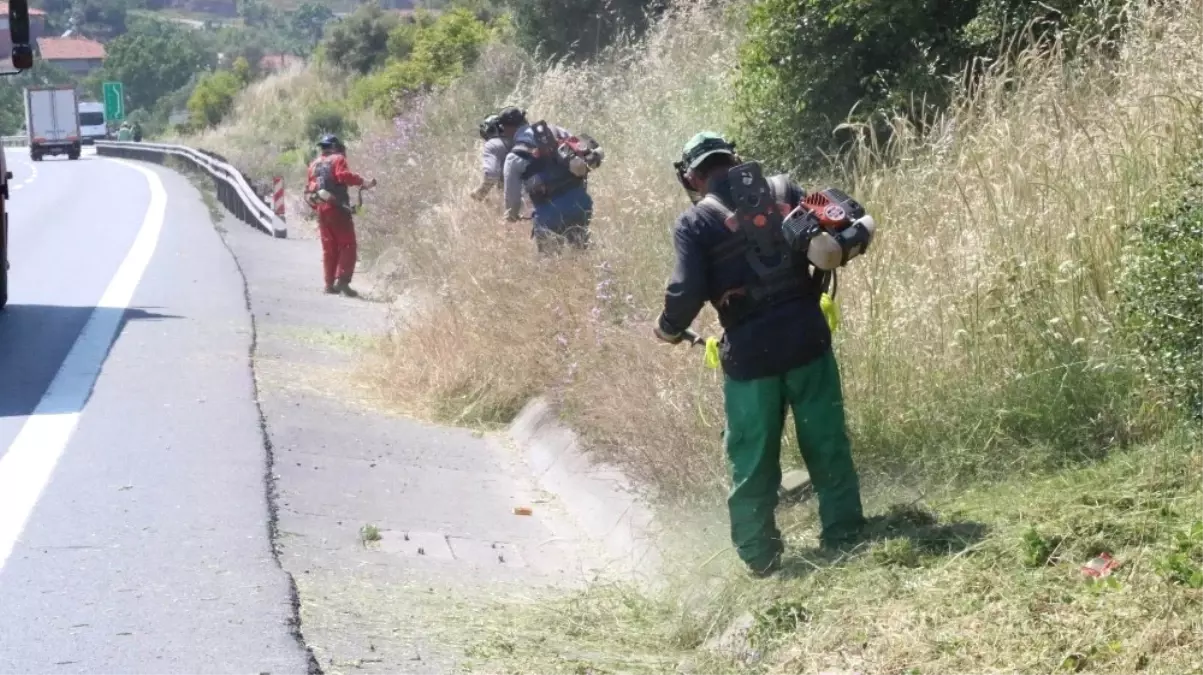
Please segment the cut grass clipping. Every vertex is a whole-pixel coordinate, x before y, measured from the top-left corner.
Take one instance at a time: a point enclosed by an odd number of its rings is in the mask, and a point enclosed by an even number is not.
[[[1203,467],[1197,428],[1174,433],[1163,442],[1116,455],[1098,465],[1032,481],[1025,478],[922,503],[895,503],[879,497],[870,502],[872,535],[862,547],[837,559],[800,547],[813,533],[812,507],[796,507],[784,515],[792,524],[794,553],[780,578],[766,582],[684,568],[677,588],[650,596],[624,586],[599,586],[565,600],[499,604],[490,612],[462,618],[470,622],[463,633],[483,636],[467,650],[475,668],[497,672],[672,672],[683,665],[686,672],[819,672],[826,669],[895,673],[1008,672],[1203,673],[1203,523],[1198,480]],[[1119,563],[1107,577],[1095,579],[1081,569],[1103,552]]]

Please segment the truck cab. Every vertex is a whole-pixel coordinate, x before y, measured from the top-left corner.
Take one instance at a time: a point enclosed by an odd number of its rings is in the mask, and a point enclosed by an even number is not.
[[[104,104],[96,101],[80,101],[78,105],[78,113],[81,142],[86,145],[91,145],[97,140],[104,140],[108,135]]]

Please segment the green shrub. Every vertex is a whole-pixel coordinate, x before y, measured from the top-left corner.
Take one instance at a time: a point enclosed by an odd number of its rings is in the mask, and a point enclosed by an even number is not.
[[[370,109],[379,114],[387,116],[395,112],[397,105],[397,98],[408,92],[414,92],[423,88],[426,82],[419,66],[410,60],[391,62],[382,69],[356,80],[349,91],[349,103],[356,108]]]
[[[307,139],[315,140],[323,134],[330,133],[343,137],[343,141],[359,134],[358,125],[352,120],[348,118],[344,110],[338,103],[331,101],[325,101],[315,105],[308,110],[305,119],[305,134]]]
[[[415,41],[411,60],[418,65],[427,83],[444,85],[463,74],[465,69],[475,63],[484,45],[488,42],[490,35],[488,27],[467,10],[458,9],[443,14],[430,26],[420,30]]]
[[[391,60],[384,68],[359,79],[352,87],[350,101],[356,107],[371,108],[384,115],[395,114],[398,98],[436,86],[448,84],[476,62],[484,45],[488,43],[491,35],[489,27],[468,10],[458,9],[440,15],[436,21],[404,24],[393,31],[389,37],[390,53],[402,54],[408,49],[408,58]]]
[[[1203,414],[1203,260],[1203,155],[1188,165],[1181,180],[1170,189],[1170,195],[1152,206],[1148,215],[1133,228],[1123,259],[1120,286],[1126,328],[1137,346],[1139,364],[1149,378],[1166,393],[1172,405],[1193,415]]]
[[[409,58],[413,51],[417,38],[421,31],[435,23],[436,18],[427,12],[419,10],[410,21],[404,21],[391,30],[388,35],[387,44],[388,57],[393,60],[403,60]]]
[[[388,56],[389,33],[400,23],[397,15],[383,11],[378,4],[370,3],[361,6],[351,15],[333,26],[322,46],[321,56],[323,60],[347,71],[365,74],[382,65]]]
[[[246,83],[239,75],[229,71],[218,71],[205,76],[200,80],[188,100],[187,106],[192,118],[192,122],[199,126],[216,126],[232,108],[235,97]]]
[[[317,149],[315,145],[310,145],[304,148],[294,148],[281,152],[278,156],[276,161],[278,170],[281,172],[286,173],[307,167],[317,156]]]
[[[241,81],[244,86],[250,82],[253,78],[253,70],[248,59],[244,56],[239,56],[234,62],[232,66],[232,73]]]

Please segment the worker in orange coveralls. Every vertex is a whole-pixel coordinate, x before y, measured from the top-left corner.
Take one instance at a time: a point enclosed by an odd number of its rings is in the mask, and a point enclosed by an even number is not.
[[[376,179],[365,180],[362,176],[351,171],[345,158],[345,147],[336,136],[327,133],[317,142],[322,154],[309,166],[305,199],[317,213],[323,253],[325,292],[329,294],[340,293],[349,297],[357,297],[358,293],[349,286],[357,261],[357,243],[352,216],[353,212],[348,188],[352,186],[375,187]]]

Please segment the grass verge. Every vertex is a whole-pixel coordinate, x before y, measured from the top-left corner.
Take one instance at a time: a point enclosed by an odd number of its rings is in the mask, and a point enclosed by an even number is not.
[[[1198,425],[1173,431],[1160,442],[1116,454],[1098,464],[1038,478],[1023,476],[985,488],[931,495],[921,502],[874,498],[871,539],[838,559],[798,546],[818,529],[812,506],[796,506],[784,514],[794,553],[780,578],[758,582],[737,575],[731,555],[700,569],[695,562],[681,568],[676,587],[654,596],[621,586],[598,586],[570,598],[517,605],[509,602],[468,618],[465,633],[481,636],[468,650],[476,668],[498,672],[736,672],[819,672],[825,669],[880,673],[1013,672],[1203,673],[1203,521],[1198,479],[1203,468]],[[1120,564],[1106,579],[1090,579],[1080,568],[1104,551]],[[743,633],[718,639],[741,614]]]

